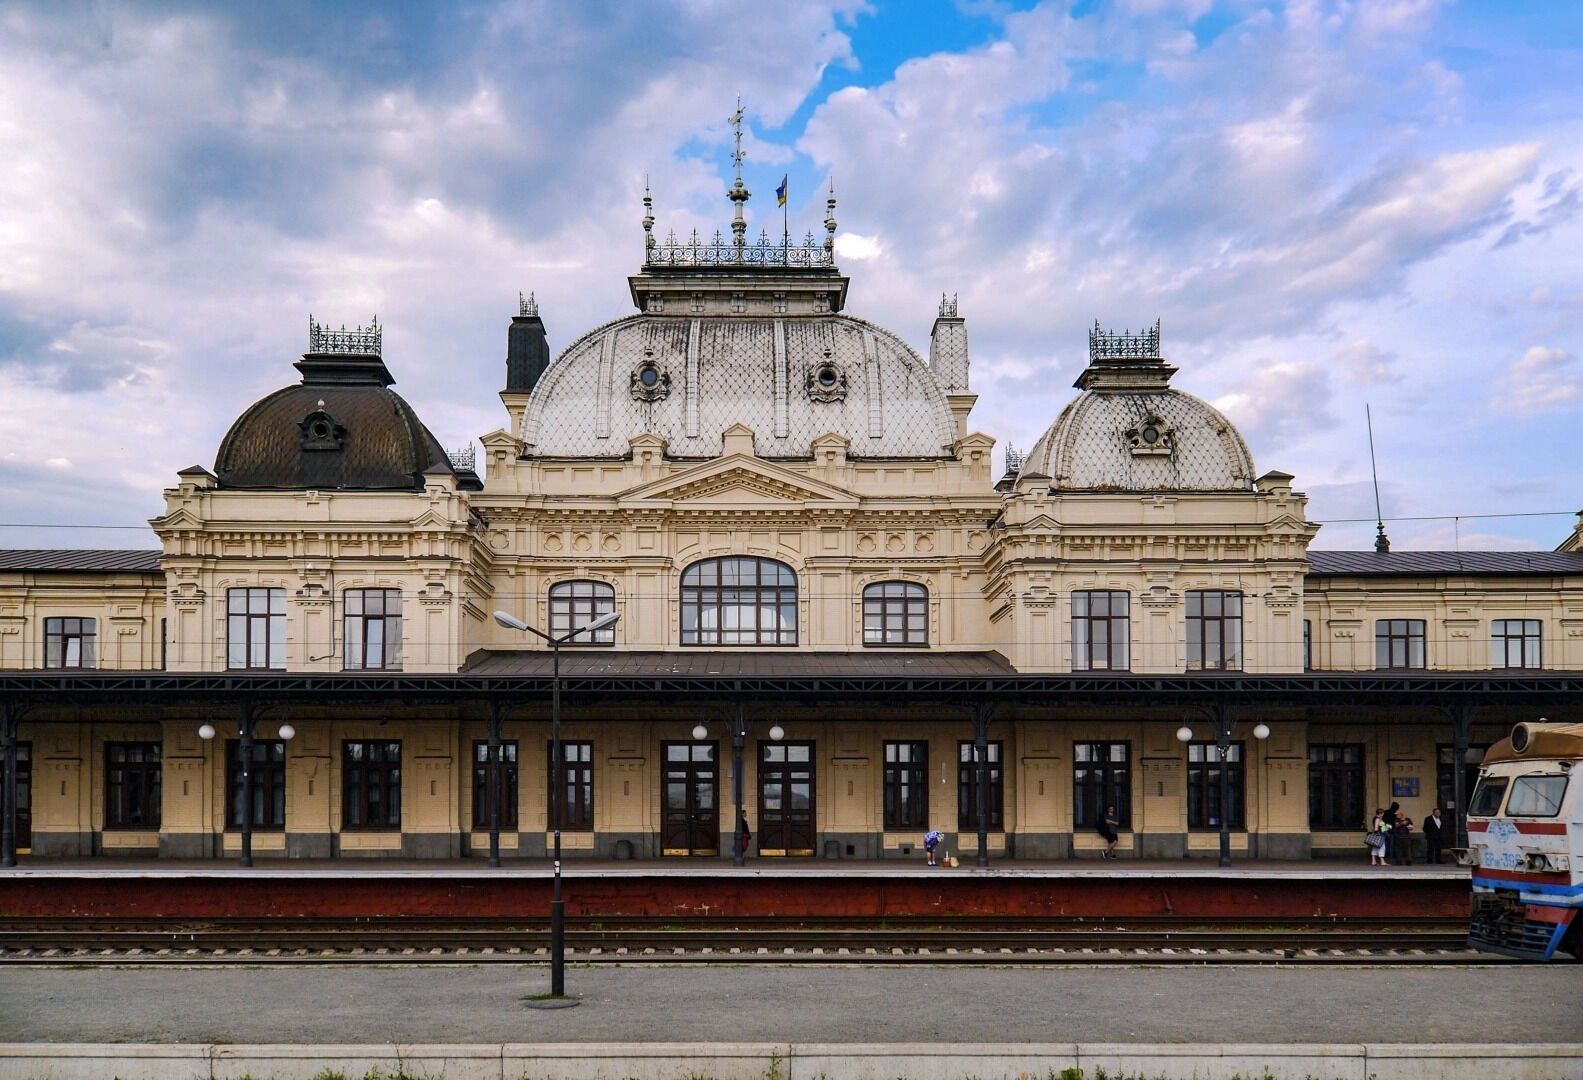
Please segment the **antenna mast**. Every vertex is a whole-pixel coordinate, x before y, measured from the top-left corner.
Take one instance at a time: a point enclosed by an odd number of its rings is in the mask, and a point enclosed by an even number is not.
[[[1375,552],[1386,553],[1390,551],[1390,542],[1384,528],[1380,498],[1377,468],[1372,430],[1372,419],[1370,407],[1366,402],[1366,420],[1368,432],[1372,479],[1376,504],[1377,534],[1374,544]]]

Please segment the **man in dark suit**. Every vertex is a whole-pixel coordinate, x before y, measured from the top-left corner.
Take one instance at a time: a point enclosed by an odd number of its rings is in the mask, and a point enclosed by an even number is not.
[[[1423,830],[1426,841],[1427,851],[1427,861],[1432,864],[1441,864],[1443,826],[1440,807],[1435,807],[1423,823]]]

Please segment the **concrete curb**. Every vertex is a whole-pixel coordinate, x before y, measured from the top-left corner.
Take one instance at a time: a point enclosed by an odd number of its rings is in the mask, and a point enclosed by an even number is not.
[[[309,1080],[328,1071],[358,1080],[377,1068],[384,1075],[459,1080],[548,1080],[552,1078],[662,1080],[709,1076],[721,1080],[812,1080],[830,1078],[936,1080],[1061,1077],[1064,1070],[1080,1069],[1085,1080],[1102,1068],[1108,1075],[1176,1080],[1362,1080],[1583,1080],[1583,1043],[1529,1044],[875,1044],[427,1044],[269,1045],[0,1043],[0,1080],[287,1080]]]

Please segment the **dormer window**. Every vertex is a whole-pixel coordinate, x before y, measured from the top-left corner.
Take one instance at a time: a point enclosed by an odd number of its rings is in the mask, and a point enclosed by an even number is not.
[[[347,430],[324,410],[324,403],[322,399],[317,402],[318,408],[307,416],[299,425],[302,449],[316,451],[340,451],[343,447]]]
[[[1174,434],[1161,417],[1151,415],[1136,427],[1128,430],[1124,433],[1130,453],[1136,457],[1168,456],[1174,451]]]
[[[832,402],[844,400],[847,390],[847,384],[844,372],[831,360],[827,358],[809,369],[806,382],[806,388],[809,398],[817,402]]]
[[[645,358],[633,371],[629,380],[629,390],[633,398],[638,401],[651,402],[662,400],[669,394],[671,380],[668,373],[664,371],[652,357],[652,350],[645,350]]]

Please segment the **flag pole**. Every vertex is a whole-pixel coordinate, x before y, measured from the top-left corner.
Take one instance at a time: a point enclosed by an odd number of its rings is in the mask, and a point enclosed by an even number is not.
[[[789,179],[783,179],[783,188],[786,196],[782,199],[783,219],[783,263],[789,267]]]

